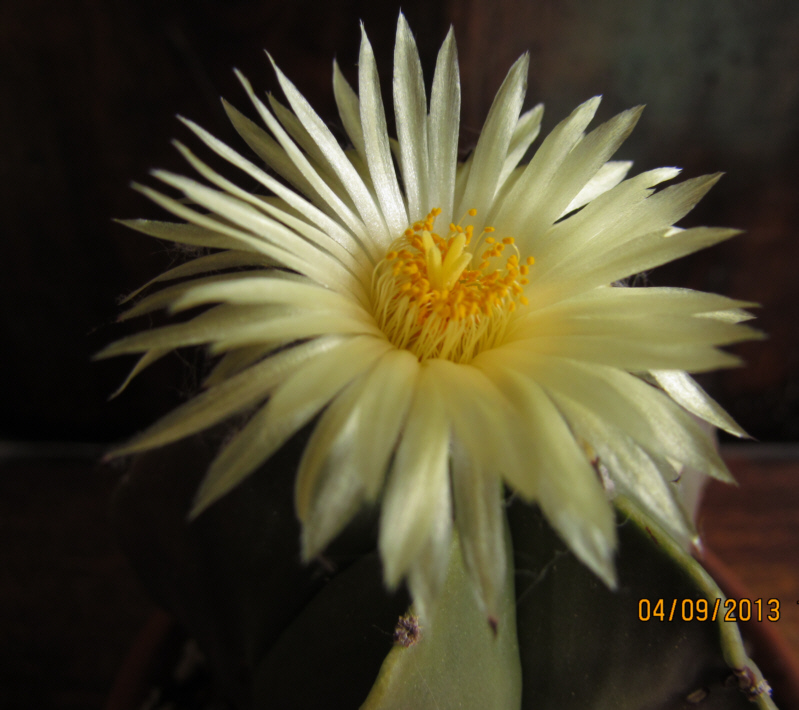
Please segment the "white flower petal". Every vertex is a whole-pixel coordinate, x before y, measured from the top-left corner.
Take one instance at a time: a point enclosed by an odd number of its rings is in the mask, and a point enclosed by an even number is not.
[[[724,345],[760,337],[758,332],[748,327],[720,320],[697,317],[677,311],[673,313],[653,312],[649,314],[635,312],[640,304],[629,304],[631,308],[625,308],[628,304],[622,302],[617,312],[609,311],[586,318],[577,308],[571,313],[564,313],[565,309],[548,309],[523,320],[524,327],[514,334],[513,339],[522,337],[526,340],[550,336],[602,337],[615,338],[620,341],[639,340],[652,344],[675,345]],[[512,336],[508,335],[505,342],[512,342]]]
[[[196,396],[168,414],[146,430],[115,450],[117,456],[165,445],[208,428],[236,413],[241,412],[265,400],[274,389],[287,377],[313,359],[341,347],[343,340],[333,336],[304,343],[283,351],[255,365]]]
[[[201,234],[211,232],[217,233],[222,237],[218,243],[218,248],[234,248],[253,251],[302,273],[313,272],[313,267],[297,257],[291,252],[268,243],[261,239],[213,218],[194,211],[176,200],[144,186],[134,184],[134,188],[158,204],[177,216],[185,219],[203,230],[196,239],[210,242],[211,237],[206,238]],[[195,238],[191,230],[186,230],[182,233],[178,230],[173,230],[188,243]],[[157,231],[163,234],[172,231],[170,223],[155,223]],[[141,232],[152,228],[153,224],[146,221],[144,224],[128,224]]]
[[[627,215],[617,226],[619,233],[617,245],[640,235],[670,227],[684,217],[718,181],[722,177],[722,173],[716,173],[686,180],[681,183],[670,186],[654,194]]]
[[[293,112],[282,104],[270,93],[268,97],[269,104],[273,114],[280,122],[297,145],[304,151],[315,170],[325,182],[350,209],[354,209],[348,193],[337,174],[331,167],[325,155],[309,133]]]
[[[508,401],[481,369],[470,365],[458,364],[442,359],[432,359],[425,362],[423,366],[435,380],[454,433],[463,446],[480,467],[502,474],[516,485],[523,481],[526,475],[525,463],[515,442],[520,440],[523,435],[517,413]]]
[[[681,170],[674,168],[661,168],[640,174],[623,182],[595,199],[575,214],[555,224],[536,244],[537,274],[544,272],[565,260],[572,260],[576,254],[581,254],[585,246],[595,240],[603,240],[604,245],[613,245],[617,236],[616,225],[620,223],[653,192],[652,187],[677,176]]]
[[[452,484],[455,508],[455,516],[464,564],[477,589],[479,603],[487,617],[497,619],[499,612],[499,598],[506,571],[506,560],[504,535],[503,494],[501,481],[492,470],[482,468],[460,442],[455,440],[452,449]]]
[[[333,349],[327,350],[297,369],[280,384],[265,407],[259,410],[248,423],[219,454],[212,464],[196,495],[191,513],[194,517],[239,483],[284,444],[288,438],[303,426],[349,382],[370,368],[376,359],[391,346],[386,342],[372,337],[355,337]]]
[[[359,156],[366,162],[366,154],[362,127],[360,117],[360,103],[357,95],[343,76],[338,64],[334,60],[334,76],[333,80],[334,94],[340,116],[346,132]]]
[[[715,426],[741,438],[749,438],[745,431],[715,401],[685,372],[677,370],[657,370],[651,372],[658,385],[675,401],[687,410]]]
[[[134,334],[113,343],[99,352],[94,358],[103,359],[118,355],[142,352],[155,348],[165,348],[174,349],[211,343],[211,353],[217,354],[239,347],[254,345],[260,342],[286,342],[328,334],[369,334],[382,340],[384,336],[375,326],[370,317],[366,318],[356,312],[344,315],[332,311],[319,309],[311,311],[287,313],[287,309],[270,305],[262,306],[240,306],[223,305],[214,307],[189,321]]]
[[[545,317],[556,319],[622,318],[639,318],[654,315],[690,316],[755,306],[753,303],[736,300],[716,294],[693,291],[689,289],[669,287],[606,287],[591,290],[569,299],[548,305],[531,304],[530,309],[519,316],[518,322]]]
[[[600,97],[595,97],[581,105],[566,119],[555,128],[544,141],[512,189],[501,203],[495,204],[488,216],[488,223],[494,226],[501,232],[525,239],[522,245],[527,253],[532,253],[528,243],[534,235],[530,235],[523,229],[528,217],[542,207],[542,199],[547,187],[563,161],[578,141],[582,138],[584,130],[595,114],[600,101]]]
[[[638,107],[621,113],[589,133],[580,140],[564,159],[538,199],[534,211],[526,204],[520,205],[518,209],[524,217],[523,227],[519,233],[519,238],[526,243],[531,243],[536,235],[542,235],[547,231],[590,180],[614,153],[634,128],[644,107]]]
[[[351,443],[351,436],[347,436],[356,424],[358,403],[363,394],[367,376],[363,375],[352,382],[334,399],[321,416],[306,447],[297,472],[295,499],[298,517],[302,523],[302,557],[306,561],[316,556],[345,526],[364,502],[364,484],[357,469],[349,465],[347,445]]]
[[[384,564],[384,576],[388,587],[395,587],[414,562],[435,530],[443,499],[450,496],[448,469],[449,425],[442,400],[438,393],[429,368],[422,367],[411,406],[385,490],[381,511],[379,547]]]
[[[308,201],[280,183],[232,149],[192,122],[184,119],[184,123],[211,149],[244,172],[285,201],[286,205],[295,210],[311,223],[315,225],[329,237],[339,243],[350,253],[354,255],[365,248],[355,234],[348,231],[340,224]],[[312,189],[311,193],[305,192],[305,194],[318,194]],[[323,199],[319,198],[321,203],[327,206]]]
[[[360,178],[335,138],[323,121],[310,106],[306,100],[273,62],[273,66],[286,97],[297,116],[319,147],[347,190],[366,228],[368,246],[374,248],[376,243],[381,243],[389,239],[390,235],[383,217],[366,186]]]
[[[641,372],[660,369],[681,369],[691,372],[703,372],[716,369],[734,367],[741,364],[741,359],[711,346],[691,344],[666,345],[639,341],[623,340],[613,337],[587,336],[542,336],[512,343],[501,347],[532,355],[548,355],[573,358],[577,360],[609,366],[630,372]]]
[[[617,185],[625,178],[632,166],[632,161],[609,161],[603,165],[595,175],[590,179],[567,207],[563,211],[559,218],[587,204]]]
[[[379,232],[382,220],[375,213],[375,208],[367,190],[327,128],[287,79],[280,82],[295,112],[325,153],[332,167],[342,177],[342,181],[348,189],[359,212],[367,215],[366,224],[352,211],[324,181],[267,108],[254,93],[248,80],[241,73],[236,74],[259,114],[304,177],[338,217],[369,250],[374,250],[370,234]],[[279,81],[283,75],[275,67]]]
[[[266,342],[251,346],[247,346],[225,353],[216,363],[209,374],[205,378],[201,384],[204,389],[212,387],[243,371],[248,367],[262,360],[280,346],[279,342]],[[325,338],[319,338],[315,340],[324,342]]]
[[[263,199],[239,187],[214,171],[179,142],[175,142],[176,147],[192,166],[209,182],[216,185],[230,195],[248,204],[278,220],[324,252],[334,257],[346,268],[355,275],[365,281],[364,271],[371,268],[369,262],[361,247],[352,241],[349,251],[327,234],[305,221],[278,207],[271,201]]]
[[[573,552],[612,589],[616,583],[613,558],[616,541],[614,516],[606,495],[584,453],[577,444],[571,431],[550,399],[534,380],[509,364],[506,358],[493,351],[487,353],[481,364],[509,398],[513,398],[521,414],[525,427],[529,474],[535,481],[535,497],[547,518]]]
[[[170,310],[177,312],[200,305],[211,303],[228,303],[240,305],[258,305],[275,304],[310,310],[324,309],[352,314],[366,314],[359,304],[348,297],[309,282],[294,282],[276,278],[266,278],[262,275],[248,278],[244,275],[227,275],[227,280],[199,284],[202,280],[196,280],[188,284],[181,284],[184,288],[180,297],[174,300]],[[231,276],[239,276],[231,281]]]
[[[532,109],[522,114],[516,124],[498,182],[498,186],[502,187],[510,175],[516,168],[533,142],[537,137],[540,131],[544,108],[543,104],[538,104]]]
[[[275,262],[267,257],[238,250],[228,250],[220,252],[204,255],[183,263],[160,274],[132,292],[119,302],[123,304],[131,300],[154,284],[166,281],[174,280],[206,273],[221,271],[226,269],[251,267],[263,270],[275,266]]]
[[[476,209],[481,218],[485,218],[492,204],[507,155],[512,136],[518,120],[526,90],[529,57],[526,53],[516,61],[509,71],[493,102],[476,147],[468,180],[462,197],[453,216],[453,221],[459,221],[460,215],[471,209]]]
[[[423,211],[437,207],[442,210],[441,223],[448,224],[453,218],[453,201],[457,159],[461,96],[460,80],[454,36],[454,32],[451,27],[438,55],[432,86],[428,127],[429,157],[429,193],[427,205],[423,207]]]
[[[361,45],[359,59],[359,86],[361,121],[367,160],[375,189],[389,232],[389,238],[382,243],[384,249],[408,227],[408,218],[404,200],[398,184],[390,149],[377,69],[372,48],[362,24],[361,29]]]
[[[618,492],[630,497],[638,503],[681,544],[686,545],[696,539],[696,532],[690,519],[679,502],[674,481],[674,470],[662,463],[658,464],[655,460],[618,429],[608,424],[603,418],[569,399],[557,396],[557,404],[566,417],[575,435],[589,444],[599,458],[598,464],[606,467]],[[671,478],[666,478],[665,474],[671,474]]]
[[[639,378],[612,368],[580,363],[564,359],[542,358],[526,363],[528,373],[549,391],[559,394],[579,403],[628,435],[645,449],[659,456],[673,459],[696,470],[730,482],[731,477],[712,442],[689,415],[659,390],[643,382]]]
[[[238,199],[205,186],[192,180],[163,171],[155,171],[154,176],[180,190],[193,201],[256,235],[275,244],[285,256],[280,259],[282,263],[307,275],[323,285],[365,297],[362,292],[363,286],[341,263],[327,253],[302,239],[295,233],[280,223]]]
[[[534,289],[543,302],[552,302],[570,297],[656,267],[721,242],[740,233],[740,230],[716,228],[699,227],[680,231],[663,230],[645,234],[613,248],[601,249],[593,245],[586,247],[580,258],[564,262],[543,273],[535,273]]]
[[[109,400],[116,398],[124,391],[133,379],[135,377],[148,366],[169,353],[171,349],[153,349],[147,351],[137,362],[131,370],[120,386],[109,396]]]
[[[130,220],[116,220],[120,224],[153,237],[180,244],[196,247],[219,249],[241,250],[245,245],[241,244],[237,238],[218,232],[213,229],[192,224],[167,222],[141,219],[134,219]],[[151,194],[148,188],[133,186],[145,194]],[[258,255],[264,258],[269,258],[264,255]]]
[[[425,217],[427,213],[428,150],[426,97],[421,64],[415,42],[404,17],[401,13],[398,22],[394,58],[394,102],[397,131],[400,148],[400,162],[410,222],[414,222]]]
[[[169,307],[187,291],[191,289],[228,281],[237,281],[241,276],[242,272],[212,275],[177,284],[163,288],[141,299],[133,306],[118,316],[119,321],[127,320],[151,312]],[[256,279],[264,279],[270,272],[265,270],[257,270],[250,272]]]
[[[325,516],[326,523],[316,523],[314,510],[324,508],[327,488],[337,486],[334,479],[344,470],[348,479],[345,489],[362,500],[375,501],[383,484],[387,465],[409,408],[419,364],[408,351],[389,350],[366,375],[349,385],[345,392],[334,400],[317,425],[306,449],[298,471],[296,501],[298,516],[304,525],[312,527],[306,534],[305,556],[313,556],[324,543],[319,541],[336,532],[334,520]]]
[[[442,487],[436,502],[438,508],[433,515],[433,522],[426,541],[408,570],[407,583],[413,599],[414,609],[424,625],[431,625],[437,602],[446,580],[452,551],[453,515],[450,489]]]
[[[342,314],[332,310],[319,309],[314,311],[300,312],[283,315],[272,310],[268,306],[263,308],[262,318],[252,317],[223,333],[217,334],[212,343],[210,349],[211,354],[219,354],[231,349],[252,345],[265,341],[287,342],[327,334],[368,335],[385,342],[382,332],[377,329],[372,318],[357,311],[346,314]],[[235,307],[243,310],[248,307]]]
[[[248,145],[268,166],[292,185],[315,204],[323,209],[329,209],[324,201],[315,190],[288,156],[283,148],[268,133],[223,99],[223,105],[230,120],[236,130]],[[192,127],[191,121],[186,124]]]

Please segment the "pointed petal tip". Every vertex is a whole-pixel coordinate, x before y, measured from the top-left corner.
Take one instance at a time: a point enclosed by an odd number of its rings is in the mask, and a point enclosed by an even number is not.
[[[106,346],[97,352],[92,354],[89,359],[93,362],[100,361],[106,359],[113,356],[108,354],[109,349],[112,347],[113,343]]]
[[[306,565],[310,563],[321,551],[316,545],[313,545],[307,534],[305,525],[303,525],[300,546],[300,554],[301,562]]]
[[[190,508],[186,516],[186,522],[191,523],[209,507],[213,503],[215,499],[209,500],[203,500],[202,491],[203,493],[203,487],[201,486],[193,500]]]
[[[192,129],[197,126],[196,122],[190,119],[179,114],[176,115],[177,119],[187,126]],[[225,99],[221,98],[224,105]]]
[[[628,111],[624,112],[630,116],[630,130],[632,130],[637,124],[645,108],[645,104],[640,104],[627,110]]]

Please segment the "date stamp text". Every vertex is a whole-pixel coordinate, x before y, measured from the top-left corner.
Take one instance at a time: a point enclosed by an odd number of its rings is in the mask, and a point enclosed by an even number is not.
[[[640,621],[715,621],[720,620],[729,622],[742,621],[764,621],[777,622],[780,618],[780,600],[773,598],[768,600],[743,598],[739,599],[714,600],[685,598],[681,599],[656,599],[640,598],[638,605],[638,617]]]

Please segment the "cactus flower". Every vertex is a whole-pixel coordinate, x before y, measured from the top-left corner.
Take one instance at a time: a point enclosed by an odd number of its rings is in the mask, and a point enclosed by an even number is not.
[[[744,433],[688,374],[737,364],[738,359],[718,347],[756,337],[738,300],[684,289],[626,286],[622,280],[733,236],[733,229],[674,227],[719,178],[711,174],[655,189],[680,173],[674,168],[653,169],[627,178],[631,163],[609,160],[641,116],[640,106],[622,113],[588,132],[600,98],[587,100],[553,130],[525,162],[540,129],[542,106],[522,112],[529,62],[525,55],[512,66],[495,98],[475,148],[464,162],[458,162],[460,79],[452,30],[440,50],[428,99],[413,35],[400,15],[394,55],[393,98],[397,136],[390,138],[372,46],[363,32],[356,94],[334,63],[333,88],[347,142],[343,146],[286,76],[275,67],[287,104],[259,98],[245,77],[238,75],[262,126],[225,103],[231,121],[258,159],[245,157],[191,121],[183,120],[207,150],[222,157],[260,188],[252,193],[219,174],[184,145],[176,145],[202,181],[159,170],[152,175],[187,199],[136,186],[182,222],[127,221],[147,235],[211,250],[148,283],[174,282],[137,300],[124,318],[167,307],[171,313],[207,305],[191,319],[125,337],[99,355],[142,354],[133,374],[176,347],[206,346],[217,359],[201,393],[116,450],[119,455],[159,447],[246,411],[252,416],[217,454],[198,492],[193,513],[198,514],[266,462],[298,429],[315,422],[296,475],[296,509],[303,526],[302,553],[307,560],[320,553],[364,504],[380,508],[379,546],[389,587],[406,579],[422,616],[430,612],[447,568],[455,525],[466,568],[486,614],[493,615],[505,569],[503,503],[507,490],[538,506],[578,558],[613,587],[616,537],[611,498],[615,490],[631,496],[674,537],[689,539],[695,534],[674,493],[682,466],[727,480],[726,468],[692,414],[739,436]]]

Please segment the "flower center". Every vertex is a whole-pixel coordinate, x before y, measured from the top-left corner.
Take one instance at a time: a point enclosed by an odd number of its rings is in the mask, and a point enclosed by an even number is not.
[[[512,236],[499,241],[492,236],[494,229],[487,226],[475,240],[473,227],[450,224],[447,238],[433,232],[435,221],[441,210],[436,207],[424,220],[414,224],[392,244],[391,249],[375,268],[372,280],[372,292],[375,315],[379,326],[396,347],[410,350],[422,361],[429,358],[443,358],[462,363],[468,362],[480,352],[496,345],[503,337],[508,321],[518,304],[527,305],[523,287],[529,281],[525,277],[534,260],[531,256],[522,264]],[[501,257],[508,246],[513,252],[506,260],[504,269],[491,269],[492,261]],[[476,268],[469,268],[474,260],[473,250],[482,244],[487,245]],[[474,217],[477,210],[469,210],[468,215]]]

